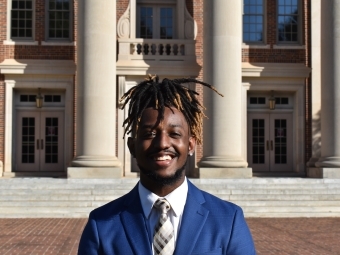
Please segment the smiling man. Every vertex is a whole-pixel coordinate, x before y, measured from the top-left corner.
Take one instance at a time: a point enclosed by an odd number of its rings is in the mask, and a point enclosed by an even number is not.
[[[183,85],[190,82],[199,83],[210,88],[219,94],[213,86],[194,79],[164,80],[160,83],[157,76],[150,76],[147,80],[130,89],[121,99],[124,103],[123,108],[129,103],[129,115],[124,122],[125,132],[132,135],[128,139],[128,146],[132,155],[136,158],[140,171],[140,181],[132,191],[120,198],[92,211],[80,241],[78,255],[117,254],[164,255],[171,254],[182,255],[197,254],[213,254],[252,255],[256,253],[251,235],[240,207],[222,200],[196,188],[185,176],[185,169],[188,156],[193,154],[197,143],[201,143],[202,131],[203,107],[196,98],[197,93]]]

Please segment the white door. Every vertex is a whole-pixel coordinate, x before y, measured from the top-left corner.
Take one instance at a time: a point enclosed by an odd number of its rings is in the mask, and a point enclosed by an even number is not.
[[[64,116],[63,112],[52,111],[48,112],[27,111],[23,112],[19,111],[17,117],[17,121],[16,125],[17,129],[16,144],[16,148],[15,155],[16,153],[15,171],[59,171],[63,170],[64,158],[63,152],[64,126]]]
[[[292,114],[288,113],[248,113],[247,124],[248,128],[247,139],[247,153],[249,166],[252,167],[254,172],[285,171],[293,171],[293,150],[292,146],[293,142],[292,129]]]

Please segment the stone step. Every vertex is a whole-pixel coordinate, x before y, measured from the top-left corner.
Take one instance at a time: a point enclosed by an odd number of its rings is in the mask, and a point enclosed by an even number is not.
[[[340,217],[340,213],[336,212],[284,212],[286,213],[271,212],[267,211],[269,212],[250,212],[244,213],[244,214],[246,218],[303,218],[301,217],[308,218],[319,218],[336,217]]]
[[[320,195],[316,194],[312,195],[275,195],[271,194],[267,195],[257,194],[250,194],[252,195],[246,194],[248,195],[228,195],[224,196],[224,195],[219,196],[220,198],[228,201],[249,200],[271,201],[274,200],[280,201],[284,200],[288,201],[292,201],[315,200],[321,200],[330,201],[335,200],[340,201],[340,194],[330,194]]]
[[[9,201],[1,201],[1,205],[0,208],[13,207],[66,207],[74,207],[72,208],[81,207],[98,207],[107,203],[117,198],[115,197],[110,200],[65,200],[67,199],[55,200],[52,199],[48,200],[26,201],[17,201],[13,200]],[[303,207],[340,207],[340,201],[261,201],[255,200],[253,201],[233,201],[231,202],[243,207]]]
[[[120,195],[100,196],[94,196],[72,195],[41,195],[29,196],[14,195],[10,196],[4,196],[0,197],[1,206],[5,201],[12,202],[29,202],[50,201],[75,201],[79,202],[84,201],[107,201],[107,202],[111,201],[120,197]]]
[[[280,206],[270,207],[270,212],[273,213],[286,213],[293,212],[295,213],[299,212],[304,213],[302,212],[309,213],[313,212],[334,213],[339,213],[340,216],[340,207],[338,206],[331,207],[327,206],[327,207],[322,206],[306,207],[301,206],[297,207],[298,206],[290,207],[284,206],[278,207]],[[245,213],[249,212],[253,213],[257,213],[268,212],[268,207],[254,206],[246,206],[242,208]]]
[[[89,190],[91,189],[86,190],[81,189],[77,190],[71,189],[61,189],[57,190],[57,189],[53,190],[43,189],[36,190],[28,189],[22,189],[18,190],[12,189],[8,189],[10,190],[4,190],[0,191],[0,201],[2,196],[18,195],[25,196],[48,195],[82,195],[86,196],[93,195],[117,195],[121,196],[129,192],[130,188],[125,190],[121,189],[115,190],[117,189],[105,190]]]
[[[239,205],[243,208],[246,217],[340,217],[340,179],[317,179],[295,178],[254,178],[250,179],[192,179],[191,181],[200,188],[221,198]],[[95,179],[64,179],[42,178],[19,178],[7,179],[1,178],[0,183],[0,217],[10,218],[35,217],[87,217],[90,211],[129,192],[138,182],[138,178],[109,180]]]
[[[261,189],[265,190],[278,189],[283,189],[292,190],[296,189],[301,190],[311,190],[334,189],[338,189],[340,188],[340,184],[334,183],[323,183],[319,184],[312,184],[308,185],[304,184],[299,185],[297,184],[254,184],[250,185],[236,184],[221,185],[217,184],[206,184],[202,185],[202,184],[195,185],[201,189],[206,190],[208,190],[233,189],[233,190],[238,189],[246,190]]]
[[[231,194],[212,194],[224,200],[229,201],[290,201],[338,201],[340,204],[340,194],[287,194],[239,194],[235,195]],[[55,194],[44,194],[26,195],[16,194],[6,195],[0,196],[0,202],[9,201],[64,201],[62,200],[68,201],[72,200],[77,201],[110,201],[117,198],[123,194],[100,195],[90,194],[92,195],[74,194]]]
[[[45,195],[55,196],[64,195],[75,196],[79,195],[88,196],[99,196],[103,195],[110,196],[121,196],[129,192],[131,189],[116,189],[112,188],[113,189],[51,189],[53,190],[45,189],[22,189],[18,190],[14,189],[2,190],[0,192],[0,202],[4,197],[13,196],[21,196],[26,199],[25,197],[31,197]],[[244,189],[246,190],[238,189],[223,189],[218,190],[214,189],[205,189],[205,191],[217,196],[224,195],[232,195],[230,196],[239,195],[298,195],[317,195],[315,196],[324,195],[340,195],[340,189],[317,189],[306,190],[290,189],[276,189],[272,190],[268,189]]]

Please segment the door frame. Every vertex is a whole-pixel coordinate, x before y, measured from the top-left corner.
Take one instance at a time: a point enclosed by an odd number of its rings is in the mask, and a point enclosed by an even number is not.
[[[29,172],[33,172],[37,173],[42,172],[58,172],[62,167],[63,169],[65,155],[64,154],[65,141],[64,136],[64,122],[65,118],[63,110],[40,109],[36,109],[32,109],[22,110],[16,110],[16,128],[15,133],[17,134],[14,142],[14,146],[15,150],[13,151],[14,165],[14,171],[22,173]],[[20,163],[21,151],[21,129],[22,125],[20,124],[21,120],[18,116],[27,117],[34,117],[38,122],[35,123],[35,139],[34,143],[35,153],[35,164],[30,166],[26,165],[27,169],[23,169],[26,167]],[[46,148],[47,142],[45,139],[46,136],[45,131],[44,121],[45,117],[59,118],[59,129],[58,133],[59,137],[58,146],[59,163],[46,167],[46,163],[44,163],[44,156],[45,154],[40,151],[42,150],[36,149],[36,146]],[[37,138],[43,140],[43,145],[41,145],[41,141],[37,142]],[[43,170],[47,168],[49,170]]]
[[[244,77],[242,82],[246,82],[250,84],[249,89],[247,93],[247,98],[250,93],[255,92],[259,92],[270,93],[272,90],[275,93],[293,93],[293,109],[291,110],[278,109],[274,110],[264,110],[269,112],[273,111],[284,112],[292,112],[293,136],[293,171],[298,174],[304,174],[306,169],[305,164],[305,118],[305,99],[304,95],[305,87],[305,80],[300,78],[276,78]],[[250,112],[263,112],[263,109],[247,109],[247,115],[249,111]]]
[[[264,119],[264,131],[265,129],[264,138],[265,162],[262,164],[251,165],[254,172],[268,172],[272,173],[277,172],[293,172],[293,133],[292,112],[274,112],[249,112],[247,117],[248,125],[247,133],[248,139],[247,143],[249,159],[248,157],[248,164],[250,161],[253,147],[252,136],[252,132],[253,128],[251,123],[249,123],[249,120],[254,119]],[[287,120],[287,141],[287,164],[283,167],[279,165],[274,166],[275,156],[275,142],[273,143],[274,138],[275,140],[275,135],[273,132],[275,129],[274,120],[281,117]],[[257,167],[257,170],[253,169]],[[282,168],[288,168],[284,170]]]
[[[11,74],[7,74],[5,77],[5,84],[6,88],[5,97],[5,137],[3,175],[9,177],[15,176],[19,173],[13,171],[15,157],[13,157],[13,148],[15,148],[14,142],[15,134],[15,129],[16,111],[20,109],[20,107],[15,107],[14,98],[17,90],[31,90],[38,91],[38,87],[42,90],[57,91],[63,91],[65,98],[65,102],[64,107],[50,108],[49,110],[60,110],[64,111],[64,161],[63,168],[57,172],[39,172],[39,175],[44,176],[60,176],[66,174],[67,167],[73,156],[73,148],[74,116],[73,108],[74,88],[74,80],[73,75],[50,76],[46,75],[33,75]],[[28,107],[22,108],[23,109],[31,109]],[[28,176],[31,172],[27,172]]]

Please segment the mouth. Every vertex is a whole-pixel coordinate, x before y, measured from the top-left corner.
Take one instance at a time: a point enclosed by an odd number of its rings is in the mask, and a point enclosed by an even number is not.
[[[155,156],[154,159],[156,161],[162,161],[173,160],[171,159],[174,158],[169,155],[165,155],[163,156]]]
[[[166,167],[170,165],[177,156],[177,154],[172,152],[168,152],[164,153],[159,153],[151,155],[151,158],[155,163],[157,165],[160,167]]]

